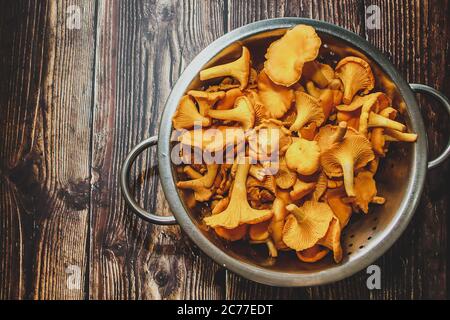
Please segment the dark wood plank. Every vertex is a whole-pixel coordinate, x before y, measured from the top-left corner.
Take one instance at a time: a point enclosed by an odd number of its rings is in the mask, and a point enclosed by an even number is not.
[[[224,33],[223,1],[149,1],[100,1],[98,11],[94,122],[92,148],[93,184],[91,200],[92,211],[90,299],[168,299],[187,298],[192,299],[223,298],[225,279],[225,272],[196,249],[180,231],[179,227],[160,227],[150,224],[135,216],[127,209],[120,193],[118,179],[121,163],[131,148],[141,140],[157,133],[161,111],[172,86],[189,61],[205,46]],[[155,166],[156,148],[138,158],[133,174],[136,180],[135,192],[142,205],[159,214],[169,214],[169,209],[159,185]]]
[[[81,30],[66,29],[66,4],[59,2],[30,1],[11,1],[3,6],[0,24],[1,75],[0,160],[0,299],[22,299],[26,298],[47,299],[83,299],[86,294],[84,283],[87,269],[88,208],[89,200],[90,122],[93,69],[94,25],[95,4],[90,1],[72,1],[72,5],[83,7]],[[67,285],[68,275],[66,271],[71,265],[80,270],[80,287],[71,289]]]
[[[384,272],[384,290],[373,292],[373,298],[396,299],[444,299],[449,297],[446,284],[448,259],[448,219],[446,215],[449,206],[448,191],[450,184],[447,178],[449,174],[449,162],[444,166],[429,172],[421,203],[410,226],[402,237],[386,255],[382,257],[378,263]],[[450,73],[449,56],[450,25],[448,19],[450,8],[448,1],[411,1],[380,1],[369,1],[381,8],[381,29],[366,30],[367,39],[387,55],[407,81],[428,84],[450,96],[449,77]],[[431,158],[435,157],[447,143],[450,131],[449,118],[439,105],[432,100],[421,97],[420,101],[427,130]]]

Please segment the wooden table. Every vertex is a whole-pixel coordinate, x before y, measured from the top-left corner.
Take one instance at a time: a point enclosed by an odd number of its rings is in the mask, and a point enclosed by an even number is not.
[[[198,52],[222,34],[253,21],[280,16],[310,17],[335,23],[361,35],[385,53],[408,81],[428,84],[450,95],[450,30],[449,1],[400,1],[378,0],[352,1],[247,1],[235,0],[213,1],[101,1],[77,0],[65,1],[16,0],[3,3],[0,15],[0,78],[0,299],[234,299],[243,298],[282,299],[342,299],[346,298],[395,299],[448,298],[450,286],[449,259],[449,163],[429,174],[420,206],[411,224],[398,242],[377,262],[382,272],[382,289],[369,291],[366,286],[367,273],[363,271],[344,281],[320,287],[294,289],[276,288],[253,283],[231,273],[217,265],[192,244],[178,227],[158,227],[145,222],[131,214],[121,196],[118,181],[120,166],[127,152],[139,141],[156,133],[164,103],[178,76]],[[135,191],[142,204],[157,212],[170,212],[155,174],[155,149],[138,159],[135,169]],[[450,120],[435,102],[421,99],[429,137],[431,155],[437,155],[447,143]],[[366,28],[366,7],[373,4],[381,8],[381,29]],[[80,29],[76,28],[78,7],[80,11]]]

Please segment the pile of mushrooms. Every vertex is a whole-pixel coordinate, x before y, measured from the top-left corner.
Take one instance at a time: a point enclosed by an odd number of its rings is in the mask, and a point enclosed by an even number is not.
[[[380,159],[385,157],[391,142],[415,142],[417,134],[408,133],[405,125],[396,120],[398,112],[389,96],[381,91],[374,92],[375,79],[370,66],[363,58],[354,56],[345,57],[333,66],[318,60],[321,41],[313,27],[298,25],[270,44],[266,52],[264,65],[252,65],[251,52],[244,46],[239,58],[228,63],[211,67],[200,72],[201,87],[191,90],[180,100],[178,108],[173,117],[173,128],[183,132],[176,137],[178,142],[193,151],[194,156],[209,151],[241,150],[243,155],[221,163],[208,162],[194,163],[191,155],[181,155],[184,162],[177,167],[179,180],[177,186],[181,189],[189,208],[201,208],[203,223],[220,237],[228,241],[246,240],[251,244],[265,244],[270,257],[277,257],[280,251],[294,251],[300,261],[311,263],[321,260],[330,253],[336,263],[342,261],[341,233],[354,213],[368,214],[371,206],[384,204],[386,199],[378,194],[375,178]],[[202,135],[208,128],[219,131],[243,129],[247,132],[257,132],[264,128],[277,129],[277,142],[268,137],[249,145],[249,135],[218,140],[216,135]],[[267,161],[260,148],[277,155],[276,161]],[[195,126],[201,126],[200,141],[195,139]]]

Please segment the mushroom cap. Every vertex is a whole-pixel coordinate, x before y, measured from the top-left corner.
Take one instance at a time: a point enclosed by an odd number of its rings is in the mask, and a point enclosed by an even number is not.
[[[208,112],[217,101],[224,98],[225,96],[225,92],[223,91],[211,92],[195,90],[190,90],[189,92],[188,90],[188,95],[192,96],[197,102],[199,107],[199,113],[203,116],[207,116]]]
[[[218,102],[215,109],[218,110],[225,110],[233,108],[236,98],[237,98],[243,95],[243,92],[238,88],[234,88],[227,91],[226,92],[224,98],[219,101]]]
[[[291,214],[287,216],[283,231],[283,242],[289,247],[297,251],[304,250],[310,248],[317,243],[318,240],[325,236],[327,232],[330,223],[333,217],[333,213],[330,207],[325,203],[320,202],[306,201],[300,208],[293,204],[289,204],[286,208]]]
[[[359,126],[360,120],[361,110],[360,109],[353,111],[349,112],[343,111],[338,111],[336,114],[336,119],[339,123],[343,121],[347,122],[349,128],[353,128],[357,131],[359,130]]]
[[[345,104],[350,104],[355,94],[361,91],[366,94],[370,92],[374,88],[375,84],[375,79],[370,66],[366,61],[358,57],[349,56],[341,60],[337,65],[335,71],[337,77],[341,79],[344,87],[344,95],[343,100]]]
[[[318,133],[315,138],[319,146],[321,152],[330,149],[335,142],[340,142],[346,135],[359,134],[353,129],[347,127],[347,123],[345,121],[341,121],[338,126],[328,125],[321,127]]]
[[[298,173],[302,175],[311,175],[315,173],[318,169],[320,165],[320,150],[318,145],[316,141],[311,141],[304,139],[300,138],[291,144],[287,150],[285,155],[286,159],[286,163],[289,169],[294,170]]]
[[[361,171],[356,175],[355,180],[355,203],[363,212],[367,214],[369,209],[369,204],[377,194],[377,190],[375,181],[373,178],[373,173],[369,171]]]
[[[249,188],[256,187],[265,189],[269,191],[270,191],[274,196],[276,192],[276,182],[274,176],[268,175],[261,181],[251,176],[248,176],[246,183],[246,187]]]
[[[341,228],[338,219],[334,216],[331,222],[330,221],[329,227],[324,237],[318,241],[318,245],[319,244],[333,251],[333,256],[336,263],[339,263],[342,259],[343,253],[342,248],[340,242],[341,232]]]
[[[292,131],[299,130],[306,124],[311,122],[315,122],[317,126],[321,126],[325,118],[322,107],[320,105],[320,101],[308,94],[300,91],[295,91],[295,102],[297,113],[296,119],[289,129]]]
[[[243,239],[246,235],[248,230],[248,226],[249,225],[244,224],[232,229],[227,229],[222,227],[218,227],[214,228],[214,230],[218,236],[224,239],[232,242],[237,241]]]
[[[335,72],[330,65],[321,63],[315,60],[314,61],[308,62],[304,64],[303,71],[302,73],[304,78],[312,80],[316,84],[321,88],[326,88],[329,84],[335,77]]]
[[[240,58],[232,62],[225,64],[212,67],[201,71],[200,74],[200,81],[208,80],[213,78],[230,76],[239,81],[240,85],[240,89],[243,90],[247,85],[249,80],[250,72],[250,61],[251,59],[249,50],[243,46],[242,49],[242,53]]]
[[[321,164],[328,177],[341,177],[343,174],[341,164],[344,159],[353,159],[354,169],[356,170],[365,166],[370,161],[374,159],[374,155],[369,141],[364,136],[357,134],[352,134],[350,135],[346,135],[341,143],[333,144],[329,149],[324,151],[321,155]]]
[[[368,162],[374,159],[374,154],[369,140],[360,134],[355,134],[347,135],[347,133],[342,142],[333,144],[331,148],[321,153],[320,162],[325,173],[330,177],[337,177],[344,176],[344,182],[346,191],[348,196],[354,196],[354,187],[353,183],[354,175],[354,170],[364,167]]]
[[[225,197],[217,201],[212,209],[212,215],[217,214],[225,210],[229,203],[229,197]]]
[[[189,129],[194,127],[194,125],[200,125],[203,127],[210,126],[210,119],[203,116],[199,113],[195,104],[189,96],[185,94],[181,99],[172,119],[173,127],[176,129]]]
[[[299,260],[304,261],[302,262],[312,263],[316,262],[322,259],[329,253],[329,249],[316,244],[310,248],[301,251],[297,251],[296,254]]]
[[[267,75],[265,70],[261,70],[257,79],[258,90],[258,94],[259,98],[266,109],[270,116],[277,119],[283,116],[287,111],[290,107],[292,102],[294,99],[294,92],[292,89],[279,85],[275,84]]]
[[[314,190],[316,186],[316,182],[306,182],[300,179],[297,179],[293,187],[293,190],[290,191],[290,198],[294,201],[298,201],[310,193]]]
[[[351,217],[352,213],[352,208],[349,204],[344,202],[343,199],[346,195],[345,189],[341,188],[332,189],[328,190],[325,196],[326,200],[328,204],[339,221],[340,225],[342,229],[347,225]]]
[[[235,99],[235,108],[228,110],[210,110],[208,115],[213,118],[223,120],[234,121],[239,122],[244,130],[247,130],[253,127],[255,120],[255,115],[253,107],[251,101],[245,96],[241,96]]]
[[[338,188],[342,186],[343,184],[343,180],[338,178],[328,178],[327,181],[327,188],[332,189]]]
[[[297,176],[295,172],[290,170],[287,165],[284,157],[282,157],[279,161],[278,170],[276,174],[275,175],[275,180],[278,187],[282,189],[288,189],[294,185],[297,179]]]
[[[306,85],[308,93],[309,94],[319,100],[319,104],[322,108],[324,115],[325,120],[327,119],[334,108],[340,101],[342,97],[342,92],[339,90],[335,90],[328,88],[320,89],[316,88],[316,87],[312,81],[308,81]]]
[[[377,92],[369,94],[362,96],[356,96],[350,104],[344,104],[335,106],[337,110],[342,111],[349,112],[357,110],[364,106],[366,109],[373,110],[376,112],[378,112],[390,106],[392,103],[391,99],[383,92]]]
[[[316,123],[315,122],[311,122],[300,129],[299,134],[299,136],[303,138],[304,139],[312,141],[315,137],[317,133],[318,129],[318,127]]]
[[[264,241],[268,239],[270,235],[269,234],[268,228],[270,223],[270,221],[265,221],[260,223],[251,225],[249,229],[249,236],[250,240],[255,241]]]
[[[264,66],[269,77],[274,83],[285,86],[290,86],[297,82],[301,77],[304,63],[315,60],[319,53],[319,49],[321,45],[321,40],[313,27],[304,25],[297,25],[292,29],[287,31],[282,38],[276,41],[272,42],[267,51],[265,56],[266,60]]]

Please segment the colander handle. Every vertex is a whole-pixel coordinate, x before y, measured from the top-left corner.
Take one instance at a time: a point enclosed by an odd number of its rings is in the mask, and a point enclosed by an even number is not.
[[[446,96],[437,90],[427,85],[411,83],[410,86],[412,90],[416,93],[422,93],[430,95],[438,100],[446,109],[450,117],[450,102]],[[428,163],[428,169],[432,169],[438,166],[444,162],[450,155],[450,139],[447,146],[443,152],[435,159]]]
[[[138,155],[146,149],[157,144],[158,136],[154,136],[142,141],[131,150],[124,161],[122,166],[120,178],[120,184],[123,196],[126,202],[131,209],[138,215],[142,218],[154,224],[163,225],[171,225],[176,224],[175,216],[159,216],[149,212],[140,207],[133,197],[129,188],[130,171],[133,164]]]

